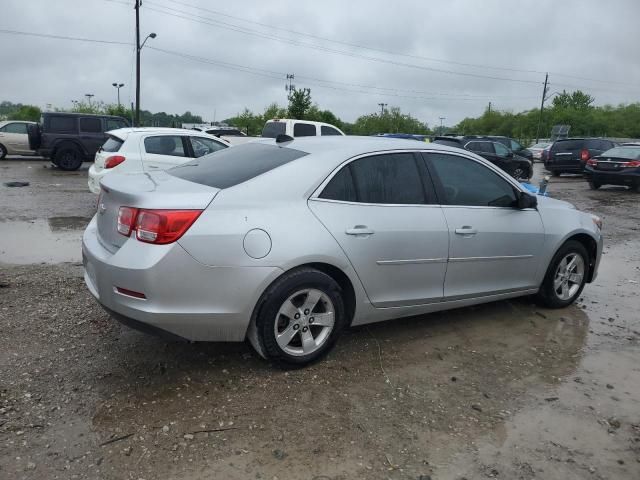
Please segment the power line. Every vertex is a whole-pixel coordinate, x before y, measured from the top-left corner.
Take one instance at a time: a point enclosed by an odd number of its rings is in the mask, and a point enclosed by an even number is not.
[[[27,36],[67,40],[95,43],[110,44],[131,46],[134,45],[128,42],[124,42],[108,40],[92,39],[80,37],[73,37],[60,35],[37,33],[20,31],[12,30],[0,29],[0,33]]]
[[[194,10],[207,12],[220,16],[248,23],[305,37],[329,42],[341,45],[397,56],[447,64],[454,65],[485,69],[518,72],[524,73],[543,74],[549,73],[553,75],[582,80],[610,84],[614,84],[632,86],[636,87],[635,83],[589,78],[557,72],[550,72],[539,70],[522,69],[510,67],[485,65],[441,59],[389,50],[333,39],[329,38],[252,20],[224,13],[219,11],[197,6],[177,0],[172,0],[173,4],[181,5]],[[196,15],[183,11],[164,6],[153,0],[147,0],[147,3],[155,4],[161,7],[189,15]],[[218,22],[216,19],[207,18],[212,21]],[[114,2],[118,0],[106,0]]]

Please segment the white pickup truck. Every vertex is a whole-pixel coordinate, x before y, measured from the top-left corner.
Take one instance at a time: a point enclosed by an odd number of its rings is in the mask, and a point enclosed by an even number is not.
[[[273,119],[266,122],[262,132],[262,137],[275,138],[280,134],[284,134],[294,138],[306,136],[344,136],[345,134],[338,128],[328,123],[290,119]]]

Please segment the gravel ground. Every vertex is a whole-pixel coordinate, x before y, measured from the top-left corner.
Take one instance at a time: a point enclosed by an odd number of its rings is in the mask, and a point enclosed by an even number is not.
[[[246,344],[205,344],[171,343],[120,327],[101,310],[84,287],[77,245],[81,229],[94,210],[95,198],[86,191],[86,171],[66,173],[49,168],[45,161],[0,162],[0,334],[0,478],[33,479],[206,479],[458,479],[495,478],[518,479],[640,479],[640,322],[637,297],[640,269],[638,194],[612,188],[589,192],[582,178],[571,176],[551,179],[550,193],[604,217],[607,247],[599,276],[574,307],[554,311],[538,308],[528,299],[507,301],[348,330],[327,359],[307,369],[284,372],[257,357]],[[6,188],[3,181],[30,181],[28,188]],[[13,231],[22,232],[19,240],[11,240]]]

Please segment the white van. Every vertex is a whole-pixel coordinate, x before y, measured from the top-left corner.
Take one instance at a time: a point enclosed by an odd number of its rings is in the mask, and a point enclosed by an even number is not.
[[[273,119],[266,122],[262,132],[262,137],[275,138],[280,134],[284,134],[292,137],[317,136],[344,136],[345,134],[338,128],[328,123],[291,119]]]

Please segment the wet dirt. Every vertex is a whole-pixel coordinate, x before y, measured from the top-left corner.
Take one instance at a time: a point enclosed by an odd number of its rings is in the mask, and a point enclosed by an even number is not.
[[[0,478],[201,479],[465,479],[490,478],[519,479],[633,479],[640,478],[640,322],[636,292],[640,281],[640,239],[633,227],[638,196],[619,191],[589,191],[581,177],[552,178],[550,193],[605,217],[607,245],[599,276],[574,306],[561,310],[543,310],[526,298],[357,328],[347,331],[327,359],[309,368],[284,372],[258,358],[247,345],[170,343],[118,326],[97,306],[83,285],[81,267],[72,263],[49,265],[0,265]],[[23,211],[16,205],[7,219],[0,211],[0,227],[30,218],[56,234],[77,235],[90,213],[76,177],[62,177],[60,189],[79,190],[64,197],[74,206],[36,211],[40,200],[32,198]],[[0,204],[9,194],[0,188]]]

